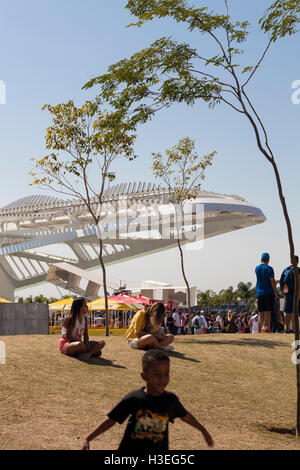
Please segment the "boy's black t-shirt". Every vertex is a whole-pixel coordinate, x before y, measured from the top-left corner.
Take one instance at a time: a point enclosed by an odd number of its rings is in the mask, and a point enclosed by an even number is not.
[[[155,396],[147,394],[143,388],[132,392],[125,396],[107,416],[121,425],[130,414],[130,417],[124,435],[118,450],[123,452],[132,453],[147,453],[168,450],[168,421],[173,422],[176,417],[181,418],[187,415],[187,411],[180,402],[177,396],[170,392],[165,392],[160,396]]]

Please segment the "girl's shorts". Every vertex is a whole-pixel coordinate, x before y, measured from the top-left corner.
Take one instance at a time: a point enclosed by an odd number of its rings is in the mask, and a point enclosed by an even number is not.
[[[70,343],[66,338],[62,337],[61,338],[59,342],[58,348],[61,353],[63,354],[67,354],[67,349]]]

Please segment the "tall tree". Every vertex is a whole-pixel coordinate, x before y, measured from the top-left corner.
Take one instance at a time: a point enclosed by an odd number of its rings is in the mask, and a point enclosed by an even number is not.
[[[252,283],[250,282],[245,283],[243,282],[239,282],[237,286],[237,293],[240,298],[244,300],[246,304],[247,304],[249,297],[250,299],[252,288]]]
[[[47,298],[42,294],[39,295],[35,297],[34,296],[33,302],[36,303],[49,303],[48,298]]]
[[[222,300],[222,303],[224,303],[228,305],[232,305],[233,304],[237,305],[238,303],[237,298],[237,294],[235,290],[234,292],[233,286],[231,286],[226,289],[220,292],[219,294]]]
[[[255,141],[261,154],[270,164],[275,177],[276,185],[285,221],[290,252],[290,258],[295,278],[295,288],[294,303],[296,355],[299,349],[298,301],[299,283],[292,228],[278,167],[264,122],[256,107],[247,87],[261,67],[264,59],[274,43],[281,38],[295,34],[298,30],[300,14],[300,0],[278,0],[272,3],[259,22],[262,30],[266,35],[266,42],[256,62],[245,67],[240,65],[238,58],[245,52],[240,46],[246,42],[249,32],[249,21],[234,21],[229,12],[229,0],[224,0],[224,11],[220,14],[210,11],[205,6],[198,8],[191,5],[185,0],[129,0],[126,6],[137,19],[135,25],[140,26],[157,18],[168,18],[184,25],[192,32],[198,32],[200,37],[205,36],[210,40],[215,51],[207,57],[200,44],[199,50],[185,43],[178,43],[170,38],[162,37],[140,52],[109,67],[107,73],[88,82],[86,88],[96,85],[101,85],[100,96],[121,112],[127,113],[135,126],[139,122],[145,122],[161,109],[181,102],[191,105],[202,99],[210,108],[221,102],[247,120],[254,134]],[[296,367],[297,389],[297,417],[296,422],[297,436],[300,436],[300,362]]]
[[[97,230],[99,241],[99,260],[102,270],[105,304],[106,326],[106,335],[109,335],[109,318],[108,311],[106,270],[103,255],[103,241],[101,227],[101,221],[105,215],[102,210],[103,204],[103,195],[108,183],[116,177],[112,169],[112,165],[118,157],[124,156],[130,159],[134,158],[133,145],[135,138],[131,125],[121,119],[120,113],[108,113],[101,111],[100,104],[88,101],[80,108],[76,107],[72,101],[54,106],[46,105],[42,108],[50,112],[52,124],[47,130],[46,141],[46,148],[51,152],[41,159],[35,160],[35,166],[31,172],[32,184],[64,194],[83,202]]]
[[[205,177],[205,171],[207,167],[211,165],[215,152],[200,157],[195,150],[195,144],[193,140],[187,137],[180,140],[178,144],[165,151],[165,157],[160,153],[153,153],[153,165],[152,167],[154,175],[165,183],[168,191],[169,201],[174,207],[174,234],[180,254],[181,266],[182,273],[187,290],[188,316],[188,327],[189,335],[191,332],[191,297],[190,288],[184,264],[184,259],[182,245],[183,236],[182,223],[185,205],[199,195],[201,188],[201,182]]]
[[[199,291],[197,294],[197,302],[200,307],[207,309],[210,304],[210,300],[213,293],[213,291],[211,290],[207,290],[205,291]]]

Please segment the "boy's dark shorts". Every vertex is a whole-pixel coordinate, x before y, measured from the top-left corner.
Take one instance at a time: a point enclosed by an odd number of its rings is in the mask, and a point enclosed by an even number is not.
[[[287,295],[286,298],[285,313],[289,314],[293,313],[293,294],[289,295]],[[300,300],[298,303],[298,312],[300,315]]]
[[[258,296],[257,300],[258,312],[271,311],[273,310],[275,297],[274,295],[260,295],[262,296]]]

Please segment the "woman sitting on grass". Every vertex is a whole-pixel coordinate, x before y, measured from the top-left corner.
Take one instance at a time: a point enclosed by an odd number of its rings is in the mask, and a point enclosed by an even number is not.
[[[165,334],[164,330],[161,326],[163,320],[166,314],[164,305],[161,303],[156,303],[148,306],[136,313],[125,335],[131,347],[137,349],[161,349],[165,351],[170,351],[174,349],[170,344],[174,341],[174,336],[171,334]]]
[[[91,357],[98,357],[101,355],[101,351],[105,345],[105,341],[89,341],[87,320],[86,315],[88,308],[87,304],[84,298],[74,299],[71,308],[70,315],[66,317],[63,323],[62,333],[59,345],[59,351],[63,354],[71,356],[79,355],[80,359],[88,359]],[[82,335],[84,339],[82,342]]]

